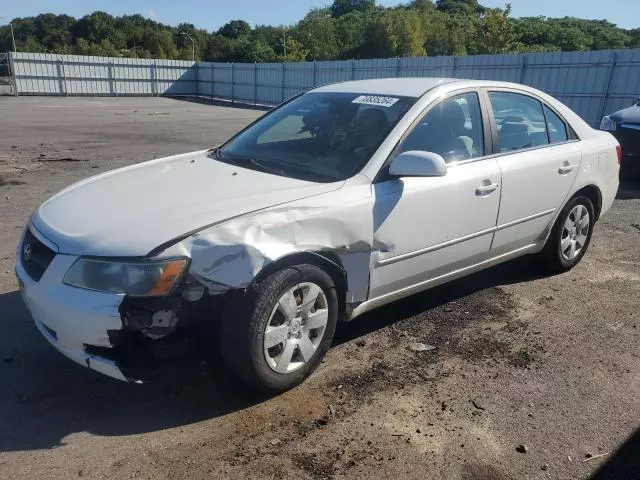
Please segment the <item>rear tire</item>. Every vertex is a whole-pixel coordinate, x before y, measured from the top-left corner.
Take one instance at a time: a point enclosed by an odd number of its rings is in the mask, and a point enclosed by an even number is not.
[[[540,255],[547,270],[553,273],[562,273],[568,271],[577,265],[585,254],[589,246],[595,221],[594,207],[592,201],[586,196],[577,195],[571,199],[562,210],[555,223],[543,250]]]
[[[270,393],[278,393],[292,388],[303,382],[318,366],[331,345],[338,318],[338,299],[333,281],[328,274],[316,266],[303,264],[281,270],[268,276],[237,301],[231,302],[224,311],[221,326],[222,355],[229,368],[242,380],[251,386]]]

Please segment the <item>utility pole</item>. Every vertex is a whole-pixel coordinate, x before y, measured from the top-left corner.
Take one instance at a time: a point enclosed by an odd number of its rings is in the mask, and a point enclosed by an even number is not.
[[[7,21],[10,27],[11,34],[12,40],[13,52],[17,52],[16,47],[14,32],[13,28],[12,23],[5,18],[4,17],[0,17],[0,19]]]
[[[180,35],[186,36],[191,42],[192,44],[192,61],[196,62],[195,61],[195,42],[193,38],[186,32],[180,32]]]

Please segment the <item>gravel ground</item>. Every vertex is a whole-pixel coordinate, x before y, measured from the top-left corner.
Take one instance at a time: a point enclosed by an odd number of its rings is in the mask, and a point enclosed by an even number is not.
[[[130,478],[166,479],[243,478],[339,479],[344,478],[517,479],[640,478],[640,184],[624,183],[612,210],[597,224],[590,250],[580,265],[568,274],[548,278],[540,273],[533,258],[522,258],[380,309],[339,328],[335,344],[316,374],[301,387],[275,398],[260,397],[234,382],[221,368],[217,353],[173,367],[154,383],[127,386],[68,361],[41,338],[19,296],[13,273],[13,251],[28,216],[40,202],[70,183],[102,171],[161,156],[213,146],[260,115],[260,111],[161,99],[0,98],[0,477],[9,479]],[[437,348],[416,353],[409,348],[416,341]]]

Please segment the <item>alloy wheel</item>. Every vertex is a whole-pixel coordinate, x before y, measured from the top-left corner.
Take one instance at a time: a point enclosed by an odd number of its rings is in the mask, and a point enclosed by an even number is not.
[[[322,289],[314,283],[304,282],[287,289],[282,295],[272,311],[264,332],[263,342],[265,359],[272,370],[281,374],[291,373],[303,367],[312,358],[320,344],[325,332],[329,316],[328,305],[326,296]]]
[[[577,204],[570,212],[565,221],[560,241],[560,251],[563,259],[567,261],[572,261],[579,256],[587,241],[588,237],[590,222],[589,210],[583,204]]]

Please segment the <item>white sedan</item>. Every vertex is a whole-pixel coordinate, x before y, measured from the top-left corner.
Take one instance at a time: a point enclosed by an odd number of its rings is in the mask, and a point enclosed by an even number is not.
[[[618,187],[620,147],[612,135],[592,129],[570,109],[548,95],[527,86],[496,82],[424,78],[405,78],[346,82],[317,88],[292,99],[268,113],[218,148],[149,161],[89,178],[67,188],[42,204],[28,221],[17,252],[16,271],[26,304],[41,334],[61,352],[81,364],[120,380],[138,379],[136,358],[154,354],[154,347],[215,324],[228,368],[249,384],[268,391],[282,391],[298,384],[314,371],[329,348],[338,322],[351,320],[378,306],[525,254],[536,254],[552,273],[574,268],[587,251],[595,222],[610,208]]]

